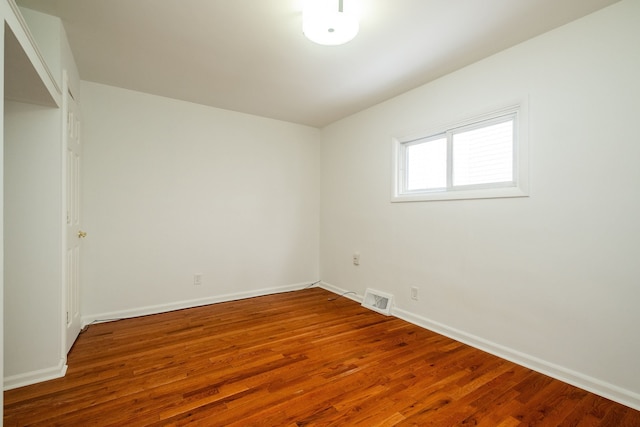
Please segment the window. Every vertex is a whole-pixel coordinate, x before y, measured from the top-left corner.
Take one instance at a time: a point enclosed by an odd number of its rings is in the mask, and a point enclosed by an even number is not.
[[[526,142],[523,130],[524,126],[520,107],[512,107],[467,121],[426,136],[398,139],[394,140],[394,177],[392,201],[409,201],[509,197],[526,196],[527,183]]]

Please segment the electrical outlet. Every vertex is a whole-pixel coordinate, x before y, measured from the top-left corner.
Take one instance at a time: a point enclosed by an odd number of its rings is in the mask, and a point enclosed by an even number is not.
[[[411,287],[411,299],[417,301],[419,299],[418,296],[418,288],[416,287]]]
[[[356,252],[353,255],[353,265],[358,266],[360,263],[360,253]]]
[[[197,286],[202,284],[202,274],[194,274],[193,284]]]

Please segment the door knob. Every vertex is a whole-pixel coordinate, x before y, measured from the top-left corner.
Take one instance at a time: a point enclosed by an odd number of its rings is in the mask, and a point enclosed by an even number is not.
[[[81,231],[78,231],[78,237],[81,238],[85,238],[87,236],[87,232],[83,231],[79,230]]]

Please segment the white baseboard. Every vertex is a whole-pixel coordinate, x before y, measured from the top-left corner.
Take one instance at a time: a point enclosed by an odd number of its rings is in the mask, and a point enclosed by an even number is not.
[[[302,289],[314,282],[307,282],[278,287],[266,288],[250,291],[228,294],[212,296],[203,298],[142,307],[131,309],[83,315],[81,319],[83,328],[91,323],[109,321],[130,318],[161,313],[200,306],[243,299],[298,290]]]
[[[396,307],[392,307],[391,311],[392,315],[413,324],[440,334],[535,371],[622,404],[640,411],[640,394],[630,391],[609,383],[532,356],[456,329]],[[348,291],[322,281],[320,287],[340,295]],[[361,303],[363,296],[349,294],[344,296]]]
[[[53,379],[64,377],[67,369],[66,360],[61,359],[57,366],[30,372],[4,377],[3,390],[9,390]]]
[[[456,329],[398,308],[393,307],[391,314],[399,318],[416,325],[435,332],[517,364],[556,379],[638,410],[640,410],[640,394],[627,390],[606,382],[518,351]]]
[[[348,298],[357,302],[361,304],[363,300],[363,296],[359,295],[355,293],[351,293],[351,291],[345,290],[325,282],[321,281],[318,286],[333,293]]]

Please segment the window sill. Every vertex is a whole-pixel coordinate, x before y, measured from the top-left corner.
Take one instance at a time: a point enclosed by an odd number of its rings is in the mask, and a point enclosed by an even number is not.
[[[435,201],[455,200],[478,199],[508,198],[521,197],[529,197],[528,192],[519,187],[510,187],[506,188],[499,188],[471,190],[446,191],[428,192],[411,194],[395,195],[391,196],[391,202],[412,202]]]

